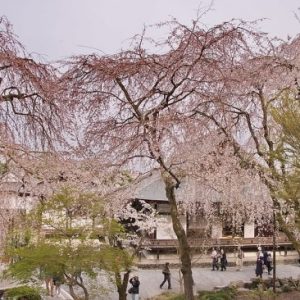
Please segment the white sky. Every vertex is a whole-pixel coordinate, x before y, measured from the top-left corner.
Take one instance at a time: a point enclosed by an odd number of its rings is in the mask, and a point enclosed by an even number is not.
[[[46,60],[55,60],[75,54],[88,53],[99,51],[106,53],[117,53],[121,48],[125,48],[129,38],[136,34],[141,33],[144,25],[149,25],[168,20],[173,16],[188,26],[196,16],[198,7],[209,7],[210,1],[205,0],[201,1],[195,0],[0,0],[0,15],[5,15],[12,24],[15,32],[28,51],[42,54]],[[259,26],[261,30],[284,39],[289,35],[293,37],[300,32],[300,24],[294,16],[295,11],[299,13],[300,0],[214,0],[213,9],[203,18],[203,22],[210,26],[234,18],[241,18],[249,21],[262,18],[266,18]]]

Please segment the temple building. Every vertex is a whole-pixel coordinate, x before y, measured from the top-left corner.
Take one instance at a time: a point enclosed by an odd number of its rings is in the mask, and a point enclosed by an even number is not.
[[[183,212],[180,216],[181,223],[187,235],[191,248],[195,249],[200,248],[222,247],[233,248],[240,246],[251,249],[256,249],[258,245],[262,245],[268,248],[273,248],[273,224],[269,222],[263,225],[258,226],[255,222],[246,222],[239,228],[234,228],[228,223],[220,219],[216,219],[213,223],[209,224],[205,217],[205,213],[189,213]],[[176,249],[177,241],[176,236],[173,230],[169,206],[164,187],[164,183],[159,174],[154,172],[143,180],[138,187],[135,196],[135,201],[142,200],[152,205],[158,212],[158,218],[164,220],[163,225],[156,228],[155,232],[149,236],[149,248],[153,251],[157,251],[172,250]],[[292,246],[288,239],[280,230],[276,235],[276,243],[277,247],[283,247],[283,249],[291,248]]]

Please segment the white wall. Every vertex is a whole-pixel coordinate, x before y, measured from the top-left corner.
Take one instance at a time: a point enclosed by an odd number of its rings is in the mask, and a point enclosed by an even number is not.
[[[164,216],[158,216],[158,217],[160,220],[161,225],[157,228],[157,232],[156,235],[158,240],[163,239],[177,239],[177,238],[174,232],[171,219],[171,216],[166,215]],[[186,217],[184,216],[180,216],[180,221],[185,231],[186,231]]]
[[[24,209],[29,210],[31,209],[33,205],[33,201],[32,197],[20,197],[16,194],[1,193],[0,196],[1,208],[4,209]]]
[[[254,238],[255,234],[255,228],[254,223],[245,223],[244,228],[244,238]]]
[[[214,222],[216,223],[212,224],[212,228],[211,237],[214,238],[221,238],[222,236],[222,230],[223,232],[222,224],[221,222],[217,223],[219,222]]]

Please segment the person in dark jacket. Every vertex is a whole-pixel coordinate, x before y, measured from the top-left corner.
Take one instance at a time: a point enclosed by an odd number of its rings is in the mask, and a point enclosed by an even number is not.
[[[255,272],[257,277],[260,276],[258,277],[262,278],[263,270],[263,259],[259,258],[257,258],[256,264],[256,268]]]
[[[267,263],[268,253],[264,248],[263,253],[263,261],[265,266],[267,266]]]
[[[167,262],[164,267],[162,272],[164,276],[164,280],[163,281],[160,285],[160,287],[161,289],[167,280],[168,283],[168,289],[171,289],[171,275],[169,267],[169,263]]]
[[[227,259],[225,251],[222,249],[221,248],[220,259],[221,267],[221,271],[226,271],[227,261]]]
[[[132,296],[132,300],[139,300],[139,290],[140,282],[138,276],[136,276],[132,277],[129,281],[130,282],[132,286],[128,291]]]
[[[268,275],[271,275],[271,272],[273,268],[272,265],[272,257],[271,253],[268,253],[267,260],[267,264],[266,264],[268,272]]]

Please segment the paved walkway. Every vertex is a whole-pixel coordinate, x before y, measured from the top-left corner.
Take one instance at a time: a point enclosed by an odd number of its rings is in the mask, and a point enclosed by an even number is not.
[[[68,289],[64,288],[61,288],[61,293],[58,295],[53,296],[53,297],[49,296],[45,296],[44,295],[43,300],[70,300],[74,299],[70,296],[68,292],[65,291]]]
[[[227,271],[223,272],[219,271],[213,271],[209,268],[193,268],[193,276],[195,283],[195,292],[198,290],[211,290],[218,286],[225,286],[234,281],[240,281],[238,280],[248,281],[255,276],[255,266],[248,266],[237,272],[235,267],[229,267]],[[139,269],[134,272],[134,275],[138,275],[141,282],[140,289],[140,299],[145,300],[151,297],[158,295],[164,291],[167,291],[167,284],[161,290],[159,286],[163,278],[161,270],[151,270]],[[300,278],[300,267],[297,265],[277,265],[277,274],[278,278],[283,278],[287,277]],[[179,269],[171,269],[172,279],[172,291],[177,292],[183,291],[180,285],[179,276]],[[117,300],[118,298],[117,293],[113,293],[107,296],[102,295],[92,300],[100,300],[104,299]],[[268,277],[267,272],[262,277],[267,278]],[[129,294],[128,299],[131,299]]]
[[[255,262],[253,259],[253,263],[249,266],[245,266],[242,271],[236,271],[236,267],[229,267],[226,272],[216,271],[211,271],[211,267],[193,267],[193,276],[195,283],[195,292],[198,290],[211,290],[217,286],[225,286],[234,281],[248,281],[255,276]],[[160,267],[157,269],[137,269],[130,275],[138,275],[141,281],[140,290],[140,299],[145,300],[151,297],[158,295],[167,290],[167,285],[165,285],[163,289],[158,288],[163,279],[163,275]],[[297,264],[281,264],[285,261],[279,259],[277,266],[277,277],[280,278],[288,278],[286,277],[300,278],[300,266]],[[171,268],[172,291],[177,292],[182,292],[182,287],[180,283],[180,272],[178,268]],[[113,292],[107,295],[99,295],[95,296],[90,300],[118,300],[118,296],[117,292]],[[53,300],[70,299],[69,295],[63,291],[60,297],[45,297],[44,300]],[[11,285],[15,285],[16,283],[9,282],[4,280],[5,281],[0,281],[0,288],[7,287]],[[102,278],[100,281],[102,285],[108,288],[112,286],[106,279]],[[249,257],[248,263],[251,263],[252,257]],[[209,262],[209,258],[205,258],[205,261]],[[264,278],[268,277],[267,273],[265,273]],[[130,294],[127,299],[131,299]],[[63,290],[67,291],[66,286]],[[173,265],[176,265],[175,260]]]

